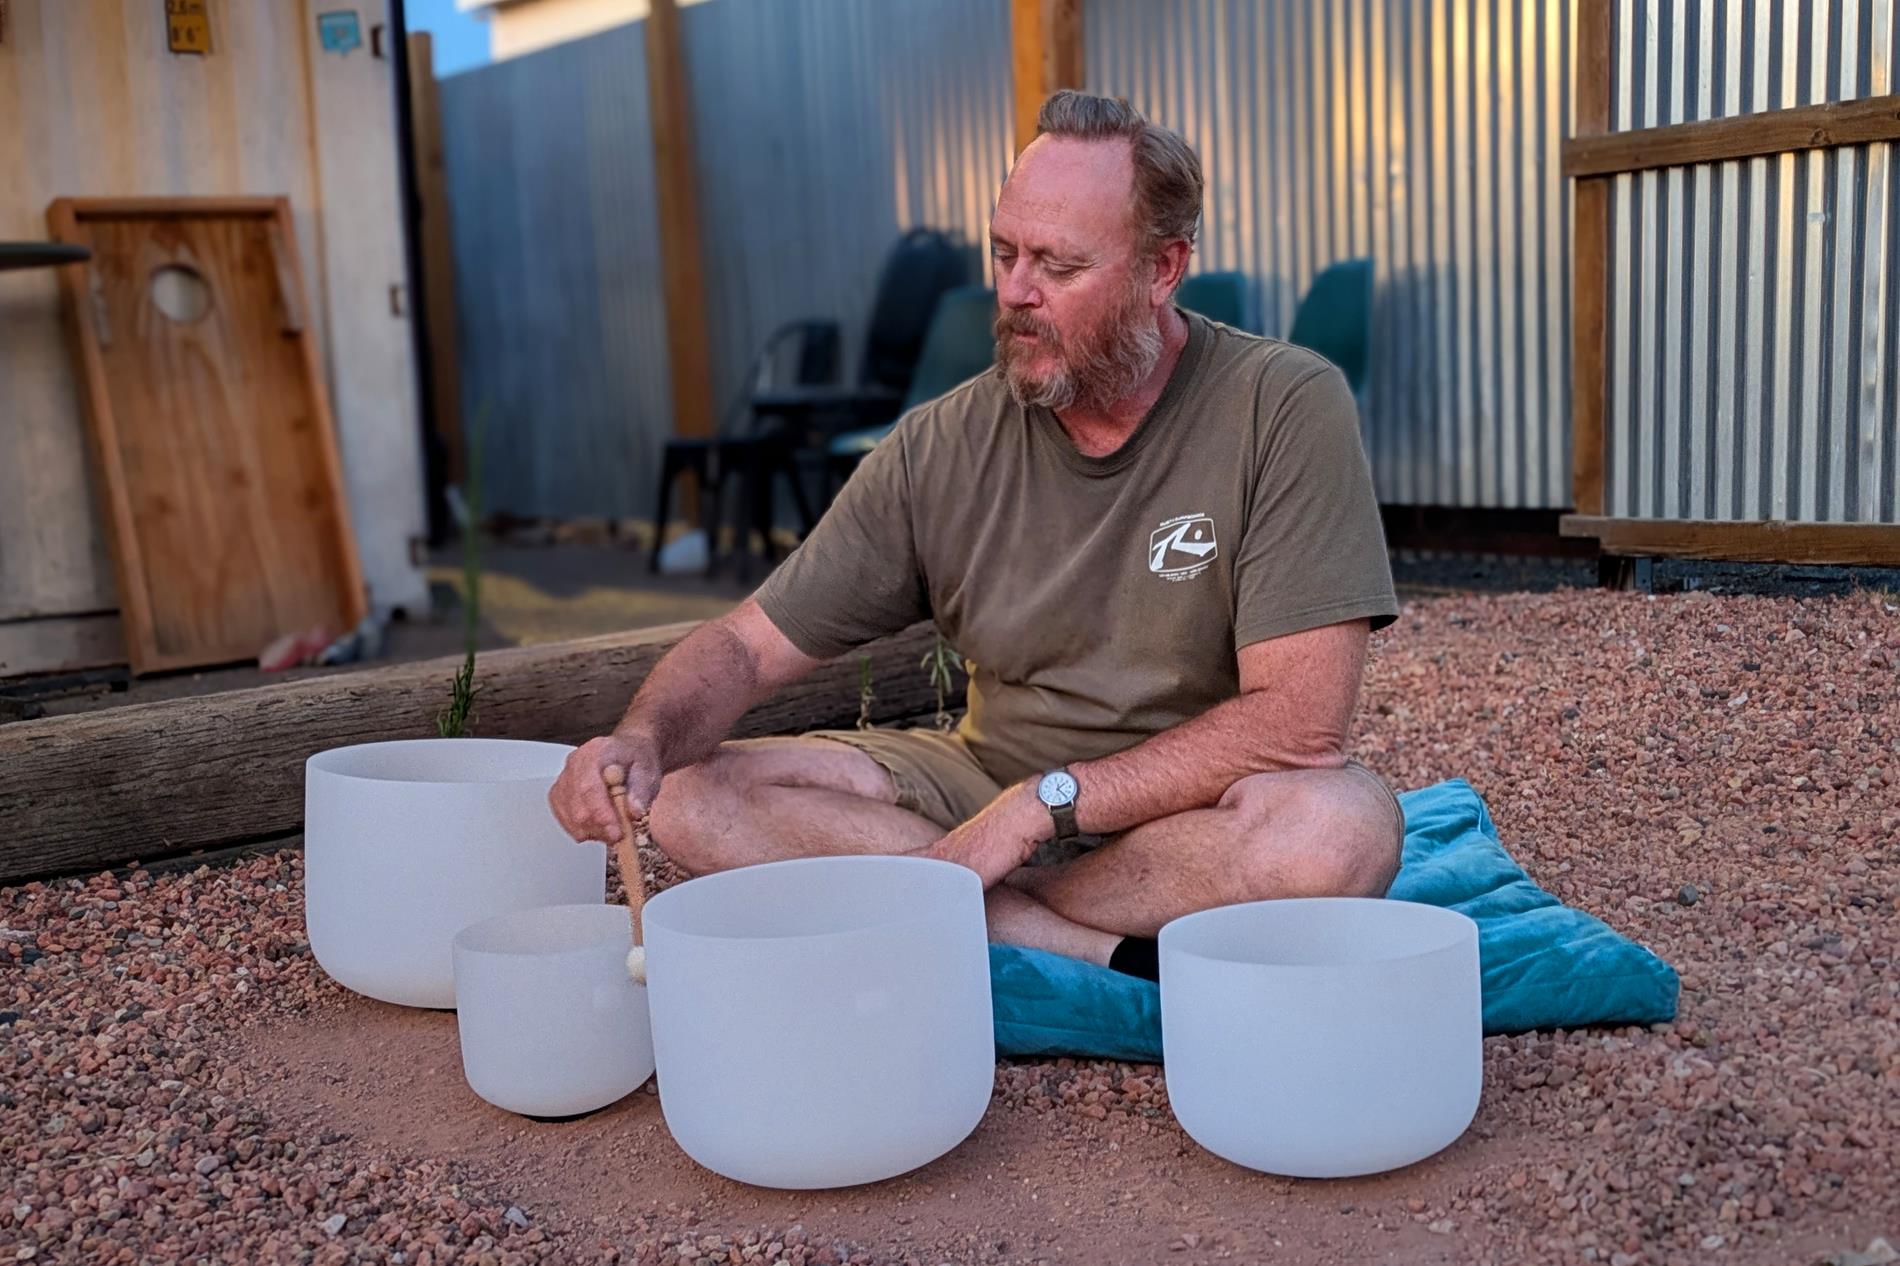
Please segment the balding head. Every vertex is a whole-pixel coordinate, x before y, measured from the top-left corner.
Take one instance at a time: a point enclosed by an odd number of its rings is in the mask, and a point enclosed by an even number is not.
[[[1204,195],[1204,181],[1198,157],[1180,134],[1149,122],[1125,100],[1062,89],[1047,100],[1038,115],[1038,137],[1087,142],[1120,142],[1125,145],[1130,177],[1128,212],[1130,224],[1139,233],[1141,248],[1151,251],[1174,239],[1193,246],[1197,238]]]

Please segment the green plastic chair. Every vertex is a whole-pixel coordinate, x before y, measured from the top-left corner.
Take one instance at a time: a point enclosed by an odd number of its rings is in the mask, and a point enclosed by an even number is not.
[[[1355,394],[1363,387],[1369,358],[1374,272],[1372,259],[1357,258],[1334,263],[1319,273],[1297,308],[1287,341],[1323,355],[1341,370]]]
[[[1176,301],[1179,306],[1216,322],[1251,332],[1244,319],[1245,307],[1245,276],[1238,272],[1214,272],[1193,275],[1182,282],[1176,291]]]
[[[920,356],[902,407],[902,412],[942,395],[994,365],[995,343],[994,335],[995,293],[989,288],[973,285],[951,288],[940,297],[926,334]],[[841,433],[831,440],[828,449],[835,463],[849,468],[895,427],[895,422]]]

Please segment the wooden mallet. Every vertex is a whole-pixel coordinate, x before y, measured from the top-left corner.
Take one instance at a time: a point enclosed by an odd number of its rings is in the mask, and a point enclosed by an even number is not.
[[[639,856],[639,843],[648,837],[646,813],[633,814],[627,801],[626,770],[622,766],[615,764],[606,766],[602,773],[617,814],[621,830],[615,849],[625,886],[632,925],[633,944],[627,959],[628,974],[637,983],[644,984],[646,980],[644,948],[641,918],[645,895],[643,874]]]

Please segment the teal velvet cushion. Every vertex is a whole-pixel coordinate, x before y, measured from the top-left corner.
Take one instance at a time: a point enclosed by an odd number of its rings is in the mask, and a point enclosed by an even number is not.
[[[1399,796],[1407,822],[1402,866],[1388,897],[1447,907],[1469,915],[1479,927],[1484,1028],[1487,1034],[1606,1023],[1651,1023],[1674,1018],[1679,985],[1671,966],[1589,914],[1565,906],[1535,885],[1503,848],[1481,797],[1463,780],[1451,780]],[[1155,984],[1085,962],[1037,950],[999,945],[990,947],[996,1042],[999,1055],[1038,1056],[1068,1055],[1157,1063],[1162,1057],[1159,990]]]

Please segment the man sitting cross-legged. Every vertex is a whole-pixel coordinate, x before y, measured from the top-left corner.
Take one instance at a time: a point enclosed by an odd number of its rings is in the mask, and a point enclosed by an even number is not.
[[[1044,105],[1040,134],[1011,171],[993,211],[992,245],[999,306],[997,367],[906,416],[866,459],[808,539],[739,609],[694,631],[655,667],[615,732],[579,747],[550,795],[555,815],[578,840],[619,836],[601,770],[620,763],[659,848],[690,874],[823,853],[910,853],[963,863],[984,879],[991,936],[1152,976],[1157,929],[1181,914],[1240,901],[1311,895],[1383,895],[1397,870],[1404,823],[1393,794],[1345,752],[1371,630],[1391,622],[1397,609],[1353,399],[1340,373],[1312,353],[1204,321],[1172,303],[1197,237],[1202,195],[1200,164],[1184,141],[1118,102],[1065,91]],[[969,708],[957,731],[844,731],[732,742],[725,738],[747,708],[830,657],[931,618],[970,667]]]

